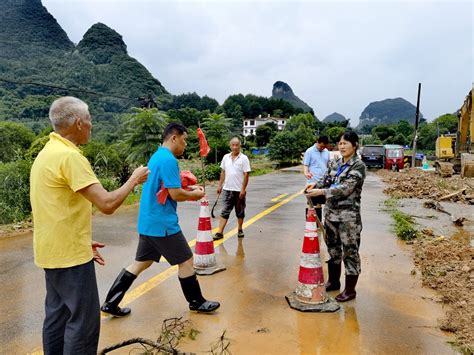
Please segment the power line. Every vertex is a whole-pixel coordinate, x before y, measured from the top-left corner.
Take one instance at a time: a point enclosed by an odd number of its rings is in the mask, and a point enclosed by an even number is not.
[[[140,98],[136,99],[132,99],[128,97],[124,97],[115,95],[106,95],[99,93],[87,90],[81,89],[67,88],[54,85],[32,82],[23,82],[2,78],[0,76],[0,81],[13,84],[22,85],[40,86],[41,87],[56,89],[68,91],[79,92],[83,93],[97,96],[102,97],[108,97],[120,99],[130,101],[134,101],[140,100]]]

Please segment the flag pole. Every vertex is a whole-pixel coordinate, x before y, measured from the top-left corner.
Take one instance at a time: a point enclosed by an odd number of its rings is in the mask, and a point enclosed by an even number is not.
[[[202,177],[203,185],[204,193],[206,188],[205,183],[205,169],[203,157],[200,153],[201,164],[202,172]],[[199,129],[201,129],[200,122],[198,119],[198,125]]]
[[[202,171],[203,179],[203,183],[204,193],[205,191],[205,171],[203,158],[202,156],[200,157],[201,161]]]

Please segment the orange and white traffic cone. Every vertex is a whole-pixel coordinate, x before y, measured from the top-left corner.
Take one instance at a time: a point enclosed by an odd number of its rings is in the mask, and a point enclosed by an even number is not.
[[[286,299],[291,308],[306,312],[332,312],[337,311],[340,307],[337,303],[329,299],[326,294],[322,265],[319,246],[319,237],[320,231],[318,227],[316,212],[312,206],[308,210],[306,220],[306,225],[298,278],[298,283],[295,291],[288,295]]]
[[[194,257],[194,266],[195,270],[198,275],[210,275],[225,270],[225,267],[217,264],[214,248],[214,242],[212,236],[212,230],[209,209],[209,202],[206,197],[201,200],[200,214],[199,218]]]

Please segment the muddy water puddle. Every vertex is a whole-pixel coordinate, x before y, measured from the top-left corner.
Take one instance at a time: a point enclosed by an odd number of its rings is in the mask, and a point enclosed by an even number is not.
[[[425,200],[417,199],[400,199],[400,210],[414,217],[417,224],[422,228],[428,228],[433,230],[434,234],[451,238],[469,245],[474,246],[474,205],[469,205],[451,202],[440,202],[441,206],[447,211],[457,218],[462,217],[466,219],[462,227],[454,225],[449,215],[435,210],[423,207]]]

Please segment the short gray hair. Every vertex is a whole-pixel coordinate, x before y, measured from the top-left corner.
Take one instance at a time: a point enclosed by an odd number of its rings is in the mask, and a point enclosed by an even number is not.
[[[84,118],[89,117],[88,105],[80,99],[71,96],[67,96],[56,99],[52,104],[50,108],[49,114],[49,118],[55,130],[59,128],[67,128],[71,126],[75,121],[79,117]]]
[[[233,136],[230,140],[229,142],[230,144],[233,140],[237,140],[239,143],[240,144],[241,144],[241,140],[240,137],[236,136]]]

